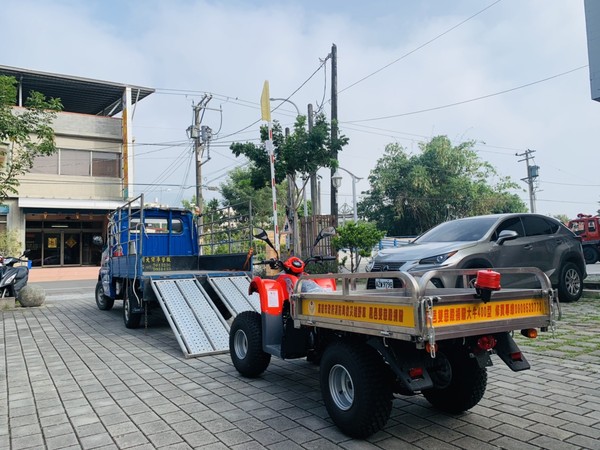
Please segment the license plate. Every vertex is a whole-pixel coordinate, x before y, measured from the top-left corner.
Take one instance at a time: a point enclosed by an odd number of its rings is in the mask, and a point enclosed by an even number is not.
[[[376,278],[375,281],[375,288],[378,289],[393,289],[393,279],[382,279]]]

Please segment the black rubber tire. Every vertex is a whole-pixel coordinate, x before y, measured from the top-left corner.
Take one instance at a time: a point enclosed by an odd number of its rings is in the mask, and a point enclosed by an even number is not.
[[[133,313],[131,310],[133,305],[137,305],[138,302],[135,296],[131,283],[128,283],[126,294],[123,300],[123,316],[125,327],[129,329],[134,329],[139,328],[142,314],[138,312],[139,313]]]
[[[445,388],[435,388],[422,391],[423,396],[436,408],[448,413],[456,414],[470,409],[479,403],[485,392],[487,384],[487,373],[486,368],[481,368],[475,358],[470,358],[465,350],[461,349],[445,353],[445,355],[450,364],[452,375],[450,382]]]
[[[579,300],[583,291],[583,280],[581,271],[578,266],[571,262],[568,262],[561,268],[558,283],[558,294],[560,302],[575,302]]]
[[[384,364],[383,359],[377,351],[365,344],[356,344],[341,342],[334,342],[325,349],[320,366],[320,383],[321,391],[326,408],[333,422],[347,435],[355,438],[364,439],[382,429],[390,417],[392,406],[392,384],[388,366]]]
[[[98,281],[96,285],[95,292],[95,298],[98,309],[105,311],[111,310],[114,304],[114,299],[111,298],[104,295],[104,291],[103,289],[102,282]]]
[[[241,375],[250,378],[255,378],[262,374],[267,368],[271,359],[271,354],[264,352],[262,346],[262,327],[260,314],[254,311],[244,311],[236,316],[231,326],[229,340],[230,357],[235,367]]]
[[[585,246],[584,245],[583,250],[584,257],[586,264],[592,264],[596,263],[599,259],[599,255],[598,250],[591,246]]]

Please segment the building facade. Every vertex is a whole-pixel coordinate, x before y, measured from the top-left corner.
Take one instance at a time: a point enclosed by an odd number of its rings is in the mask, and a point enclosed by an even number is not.
[[[25,249],[30,250],[29,258],[35,267],[78,265],[97,265],[100,261],[100,249],[92,243],[93,236],[101,235],[105,228],[108,212],[121,205],[127,199],[132,176],[133,147],[131,137],[131,111],[134,104],[152,93],[153,89],[122,84],[0,66],[0,75],[14,76],[18,83],[19,93],[15,102],[15,109],[21,108],[27,94],[32,90],[40,92],[47,97],[60,98],[64,108],[53,122],[58,151],[54,155],[36,158],[31,172],[21,177],[17,196],[5,200],[0,207],[0,229],[15,230]]]

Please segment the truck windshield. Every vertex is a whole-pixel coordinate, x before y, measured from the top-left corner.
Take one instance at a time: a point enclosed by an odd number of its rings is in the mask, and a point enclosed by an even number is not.
[[[167,218],[151,218],[146,217],[144,220],[146,233],[163,234],[169,233],[169,226]],[[183,229],[182,221],[179,219],[172,219],[172,232],[175,234],[180,234]],[[131,228],[133,233],[135,230],[139,230],[139,218],[131,218]]]

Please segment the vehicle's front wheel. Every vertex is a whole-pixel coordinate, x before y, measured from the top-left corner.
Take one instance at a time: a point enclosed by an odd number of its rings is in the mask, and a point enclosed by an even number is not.
[[[575,302],[581,297],[583,290],[583,282],[581,270],[573,262],[567,262],[560,271],[560,277],[558,281],[558,290],[559,300],[562,302]]]
[[[260,314],[254,311],[244,311],[237,315],[233,322],[231,327],[229,340],[230,356],[235,367],[241,375],[250,378],[256,377],[263,373],[267,368],[270,362],[271,354],[264,352],[262,346],[262,327]]]
[[[435,388],[422,391],[423,396],[434,406],[443,411],[450,413],[459,413],[467,410],[477,405],[482,398],[485,392],[487,383],[487,373],[485,368],[481,368],[475,358],[470,358],[467,352],[462,350],[463,349],[449,352],[445,355],[450,363],[451,377],[449,384],[443,388]]]
[[[97,283],[95,291],[95,298],[97,305],[100,310],[108,310],[112,309],[115,300],[104,295],[104,290],[100,279]]]
[[[384,363],[382,357],[371,347],[364,344],[352,345],[348,343],[336,342],[327,347],[321,360],[320,373],[320,385],[323,398],[327,411],[335,424],[346,434],[352,437],[363,439],[382,429],[390,417],[392,405],[392,386],[390,382],[389,369]]]
[[[138,300],[135,295],[133,287],[131,283],[128,283],[126,294],[123,301],[123,316],[125,327],[130,329],[134,329],[140,327],[141,317],[142,313],[138,312],[133,312],[133,309],[139,304]],[[141,301],[141,297],[139,300]]]

